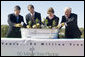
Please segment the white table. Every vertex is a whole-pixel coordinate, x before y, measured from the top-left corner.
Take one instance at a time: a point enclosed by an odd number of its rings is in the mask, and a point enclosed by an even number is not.
[[[57,40],[58,36],[58,31],[60,30],[56,29],[31,29],[25,28],[21,28],[21,32],[22,38],[38,38],[42,39],[43,38],[47,39],[52,38],[50,39],[56,38]]]

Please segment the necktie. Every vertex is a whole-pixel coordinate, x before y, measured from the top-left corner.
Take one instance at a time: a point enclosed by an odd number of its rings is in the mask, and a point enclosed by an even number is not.
[[[34,15],[31,16],[33,21],[34,21]]]
[[[17,15],[17,22],[18,24],[19,17]]]

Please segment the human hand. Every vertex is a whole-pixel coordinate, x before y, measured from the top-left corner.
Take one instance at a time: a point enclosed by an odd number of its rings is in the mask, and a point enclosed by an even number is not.
[[[14,27],[21,27],[23,26],[19,23],[14,25],[16,26]]]

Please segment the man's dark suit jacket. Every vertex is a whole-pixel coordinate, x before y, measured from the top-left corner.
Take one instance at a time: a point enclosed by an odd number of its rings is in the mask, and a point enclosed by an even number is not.
[[[24,23],[23,26],[25,25],[24,21],[22,16],[20,15],[19,14],[19,18],[17,23],[17,18],[14,13],[13,14],[9,14],[8,16],[8,20],[9,28],[7,35],[8,38],[21,38],[21,32],[19,27],[16,27],[14,26],[15,24],[23,22]]]
[[[30,24],[27,22],[31,21],[32,22],[31,26],[32,26],[37,22],[35,20],[38,19],[41,26],[41,14],[37,12],[35,12],[34,18],[34,21],[32,18],[30,13],[26,15],[26,22],[28,26]]]
[[[67,24],[67,26],[65,26],[65,37],[68,38],[80,38],[81,34],[82,34],[79,29],[77,25],[77,15],[73,13],[71,13],[69,18],[67,20],[65,16],[62,16],[62,20],[61,23],[64,22],[68,23]]]

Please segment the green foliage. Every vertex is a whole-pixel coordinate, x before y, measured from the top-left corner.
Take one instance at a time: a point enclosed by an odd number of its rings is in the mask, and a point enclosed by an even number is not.
[[[30,21],[28,23],[30,27],[32,25],[32,21]]]
[[[59,38],[61,39],[65,38],[65,35],[59,34]]]
[[[2,39],[4,36],[5,38],[9,27],[8,25],[1,25],[1,35]],[[60,31],[59,38],[64,38],[65,36],[64,32],[65,34],[65,28],[62,28]],[[84,28],[80,28],[80,29],[82,33],[81,38],[84,38]],[[62,33],[63,33],[63,34],[62,35]]]
[[[46,18],[45,22],[46,26],[48,24],[48,20]]]
[[[37,17],[36,19],[36,23],[39,23],[39,19]]]
[[[56,21],[54,19],[52,24],[53,28],[56,24]]]
[[[80,28],[80,30],[82,33],[81,38],[84,38],[84,28]]]
[[[84,28],[79,28],[81,32],[82,33],[81,38],[84,38]],[[62,28],[60,31],[60,33],[65,33],[65,29],[66,28]],[[64,38],[65,36],[65,34],[64,35],[60,34],[59,35],[60,38]]]
[[[44,25],[45,19],[44,17],[42,22]]]
[[[1,25],[1,37],[6,37],[7,32],[9,27],[7,26],[9,25]]]

